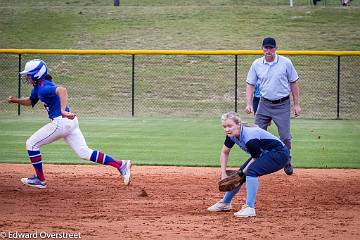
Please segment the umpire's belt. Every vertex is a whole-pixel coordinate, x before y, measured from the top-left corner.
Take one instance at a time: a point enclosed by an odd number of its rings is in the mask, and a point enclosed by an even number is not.
[[[288,98],[289,100],[289,95],[287,96],[277,100],[270,100],[263,97],[261,98],[264,100],[273,103],[271,104],[276,104],[286,101]]]

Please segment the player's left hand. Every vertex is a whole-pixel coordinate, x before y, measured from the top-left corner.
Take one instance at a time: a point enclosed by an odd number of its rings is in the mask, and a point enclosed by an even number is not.
[[[71,112],[62,111],[62,116],[63,118],[67,118],[71,120],[73,120],[76,116],[77,115]]]
[[[221,179],[218,183],[219,191],[224,192],[231,191],[237,187],[241,185],[246,181],[246,176],[241,172],[232,170],[228,170],[227,169],[226,174],[228,177]]]

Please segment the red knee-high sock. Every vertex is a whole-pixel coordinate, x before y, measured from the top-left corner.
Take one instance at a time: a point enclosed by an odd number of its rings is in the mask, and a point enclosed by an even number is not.
[[[90,158],[91,161],[96,162],[100,164],[113,166],[114,167],[118,169],[122,166],[122,161],[120,160],[115,159],[108,155],[96,150],[94,150]]]
[[[33,166],[35,170],[36,174],[40,181],[45,181],[45,179],[42,166],[42,157],[40,151],[28,151],[28,154]]]

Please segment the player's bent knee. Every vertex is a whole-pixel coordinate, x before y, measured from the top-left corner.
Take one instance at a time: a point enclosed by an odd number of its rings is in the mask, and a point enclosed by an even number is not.
[[[262,175],[259,174],[258,173],[255,169],[249,168],[248,167],[246,174],[246,176],[254,177],[258,177]]]
[[[79,148],[76,152],[78,156],[82,159],[86,160],[90,160],[91,155],[93,151],[93,150],[87,147],[87,146],[83,146]]]
[[[39,151],[39,147],[34,143],[33,142],[31,138],[27,139],[27,140],[25,144],[26,150],[33,151]]]

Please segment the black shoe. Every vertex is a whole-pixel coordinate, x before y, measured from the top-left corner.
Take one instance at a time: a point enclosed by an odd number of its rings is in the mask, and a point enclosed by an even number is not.
[[[292,175],[293,173],[293,168],[290,162],[289,164],[287,164],[284,168],[284,172],[288,175]]]

